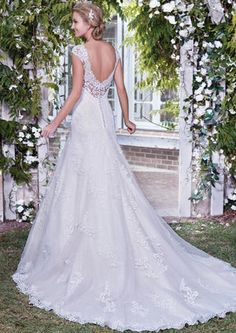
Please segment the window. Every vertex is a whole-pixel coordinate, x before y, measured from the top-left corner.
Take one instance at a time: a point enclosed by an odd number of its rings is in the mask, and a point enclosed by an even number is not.
[[[176,98],[176,92],[167,90],[162,93],[159,91],[152,91],[149,89],[139,89],[136,84],[143,79],[143,74],[138,72],[137,68],[138,54],[134,46],[121,46],[128,29],[127,28],[127,23],[122,21],[118,15],[114,15],[110,21],[106,25],[106,29],[104,35],[105,40],[113,43],[118,49],[122,60],[126,87],[129,99],[129,113],[130,119],[134,121],[138,129],[142,129],[159,130],[164,129],[161,125],[169,121],[174,122],[176,118],[168,114],[168,110],[165,109],[165,112],[158,112],[169,99]],[[58,93],[56,104],[53,108],[53,115],[57,115],[56,114],[68,95],[71,88],[71,66],[69,53],[71,48],[69,47],[66,56],[61,58],[61,66],[57,70],[57,79],[60,84],[59,95]],[[108,93],[108,98],[112,108],[115,119],[116,128],[119,129],[124,127],[122,113],[118,100],[117,93],[113,82]],[[65,124],[71,121],[71,117],[69,114],[66,119]]]

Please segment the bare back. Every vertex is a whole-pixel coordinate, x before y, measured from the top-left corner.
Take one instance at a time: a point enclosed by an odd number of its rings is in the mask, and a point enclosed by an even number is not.
[[[86,44],[86,49],[88,54],[89,62],[90,62],[93,73],[97,80],[101,82],[105,80],[109,77],[113,70],[115,66],[116,62],[116,56],[115,51],[113,47],[110,43],[103,41],[97,41],[92,44]]]

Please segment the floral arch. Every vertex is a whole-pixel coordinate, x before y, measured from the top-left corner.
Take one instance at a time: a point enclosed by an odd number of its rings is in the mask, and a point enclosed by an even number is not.
[[[133,37],[140,50],[139,67],[147,73],[145,85],[162,88],[166,84],[173,87],[180,82],[180,197],[179,215],[186,216],[205,214],[217,215],[223,213],[224,202],[230,209],[236,209],[236,191],[235,186],[236,160],[235,144],[236,140],[235,99],[235,66],[234,61],[236,44],[235,29],[236,22],[235,7],[231,0],[223,1],[199,1],[159,0],[119,1],[96,1],[102,5],[106,16],[115,10],[125,17],[129,17],[129,27],[134,31]],[[57,90],[52,69],[57,65],[64,46],[70,42],[70,35],[68,29],[70,18],[70,11],[73,1],[51,1],[49,5],[41,1],[18,2],[4,1],[0,13],[1,46],[0,79],[2,114],[0,122],[0,131],[2,148],[1,161],[4,202],[4,219],[22,218],[22,214],[17,207],[17,200],[22,199],[20,206],[28,212],[26,217],[30,222],[38,206],[29,199],[31,192],[37,190],[36,194],[39,201],[44,192],[47,158],[47,147],[40,137],[40,127],[45,125],[50,104],[48,102],[48,88]]]

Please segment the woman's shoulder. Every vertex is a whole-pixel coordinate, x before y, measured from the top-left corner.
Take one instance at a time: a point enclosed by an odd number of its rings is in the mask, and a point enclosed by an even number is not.
[[[80,44],[77,44],[71,47],[71,53],[76,55],[80,58],[84,58],[86,54],[86,51],[84,47],[84,43]]]

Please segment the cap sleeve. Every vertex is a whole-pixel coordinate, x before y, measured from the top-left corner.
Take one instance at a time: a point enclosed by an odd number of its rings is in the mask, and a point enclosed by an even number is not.
[[[83,45],[74,45],[76,46],[72,47],[71,52],[71,54],[75,54],[84,64],[85,60],[85,54],[84,50]]]

